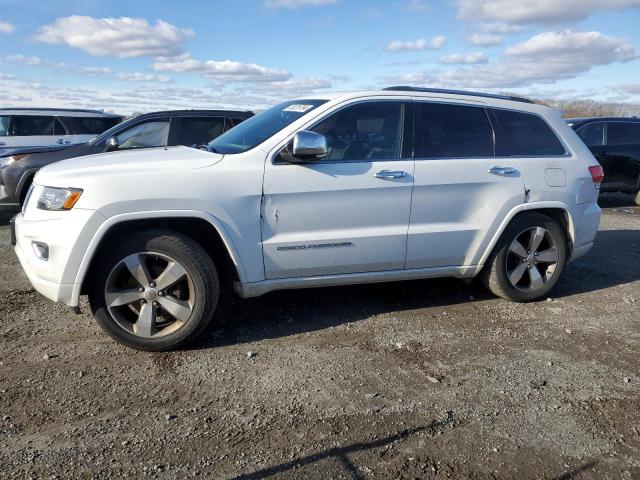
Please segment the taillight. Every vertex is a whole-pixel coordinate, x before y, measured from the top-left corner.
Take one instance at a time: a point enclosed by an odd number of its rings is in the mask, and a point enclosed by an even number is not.
[[[591,175],[593,182],[598,187],[603,180],[604,178],[604,173],[603,169],[601,165],[596,165],[598,166],[589,166],[589,171]]]

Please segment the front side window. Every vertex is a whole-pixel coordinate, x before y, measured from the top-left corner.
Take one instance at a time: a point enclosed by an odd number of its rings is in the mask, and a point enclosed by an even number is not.
[[[579,136],[588,147],[603,146],[605,141],[605,122],[595,122],[579,127],[576,131],[577,135]]]
[[[140,148],[159,147],[167,145],[169,130],[169,120],[157,120],[139,124],[128,129],[116,136],[120,150]]]
[[[18,136],[49,136],[53,135],[54,117],[52,116],[28,116],[14,116],[13,118],[12,125],[13,135]]]
[[[608,128],[608,145],[619,145],[640,144],[640,123],[620,122],[610,122]]]
[[[314,127],[312,131],[323,134],[326,138],[329,152],[325,160],[332,161],[381,160],[399,159],[401,155],[404,104],[399,102],[369,102],[347,107],[330,116]]]
[[[221,135],[224,130],[224,118],[220,117],[186,117],[181,119],[181,127],[179,144],[187,146],[200,146],[211,141]]]
[[[0,136],[6,136],[10,135],[9,130],[10,121],[11,117],[9,116],[0,116]]]
[[[414,142],[415,158],[450,158],[473,157],[487,157],[494,156],[493,130],[484,108],[459,105],[432,103],[416,103],[414,116],[415,120]]]
[[[224,154],[235,154],[247,151],[262,143],[292,123],[326,102],[326,100],[314,100],[305,99],[301,100],[284,102],[248,119],[209,143],[208,147],[211,151]]]
[[[518,156],[554,156],[565,155],[566,152],[562,144],[546,122],[539,116],[532,114],[507,110],[494,109],[494,112],[499,122],[506,139],[511,155]]]

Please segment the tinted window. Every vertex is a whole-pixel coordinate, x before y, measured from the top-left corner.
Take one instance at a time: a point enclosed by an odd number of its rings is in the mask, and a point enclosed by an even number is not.
[[[58,118],[55,118],[54,123],[54,135],[66,135],[73,134],[73,131],[67,128],[62,124]]]
[[[209,149],[215,152],[227,154],[241,153],[254,148],[287,126],[326,102],[326,100],[314,100],[305,99],[297,101],[288,101],[275,106],[243,122],[238,126],[228,131],[209,144]]]
[[[9,135],[9,130],[10,118],[12,117],[6,116],[0,116],[0,136],[5,136]]]
[[[608,139],[607,144],[612,145],[640,144],[640,123],[610,122],[608,125]]]
[[[414,146],[416,158],[488,157],[494,155],[493,131],[484,109],[483,108],[433,103],[416,103],[414,116],[415,120],[415,134]]]
[[[225,131],[226,131],[236,126],[241,123],[243,119],[228,117],[225,126]]]
[[[53,135],[54,116],[13,116],[12,126],[13,134],[17,136],[48,136]]]
[[[371,102],[347,107],[332,115],[313,128],[314,132],[326,135],[329,153],[325,160],[334,161],[370,160],[399,159],[402,143],[403,117],[404,104],[395,102]]]
[[[600,146],[604,145],[605,122],[596,122],[594,123],[590,123],[577,129],[576,132],[583,141],[587,146]]]
[[[169,127],[169,120],[163,120],[161,121],[153,121],[139,124],[128,129],[116,136],[120,150],[127,149],[167,146]]]
[[[566,153],[563,146],[555,134],[543,119],[536,115],[526,113],[495,109],[494,112],[501,126],[506,139],[511,155],[524,156],[563,155]]]
[[[181,118],[181,130],[179,144],[189,146],[200,146],[211,141],[223,133],[224,129],[224,118],[216,117],[191,117],[191,118]]]
[[[120,118],[80,117],[64,117],[60,119],[65,126],[66,126],[69,131],[79,135],[97,135],[120,123]]]

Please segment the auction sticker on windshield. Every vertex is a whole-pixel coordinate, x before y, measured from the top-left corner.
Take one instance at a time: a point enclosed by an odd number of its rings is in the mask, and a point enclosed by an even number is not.
[[[292,104],[283,110],[283,112],[296,112],[303,113],[309,110],[310,109],[314,108],[314,105],[302,104]]]

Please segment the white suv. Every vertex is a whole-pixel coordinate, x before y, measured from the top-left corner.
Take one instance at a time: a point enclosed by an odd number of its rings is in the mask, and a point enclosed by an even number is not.
[[[88,293],[91,308],[100,326],[121,343],[144,350],[169,350],[192,339],[205,328],[217,309],[226,283],[241,297],[255,297],[272,290],[450,276],[469,279],[479,276],[494,294],[516,301],[530,301],[548,294],[569,262],[590,250],[599,225],[600,211],[596,201],[603,171],[586,146],[554,110],[518,98],[396,86],[387,90],[317,96],[282,103],[248,120],[209,143],[208,150],[175,147],[90,156],[49,165],[37,174],[23,213],[15,218],[16,252],[33,286],[48,298],[77,308],[80,294]]]

